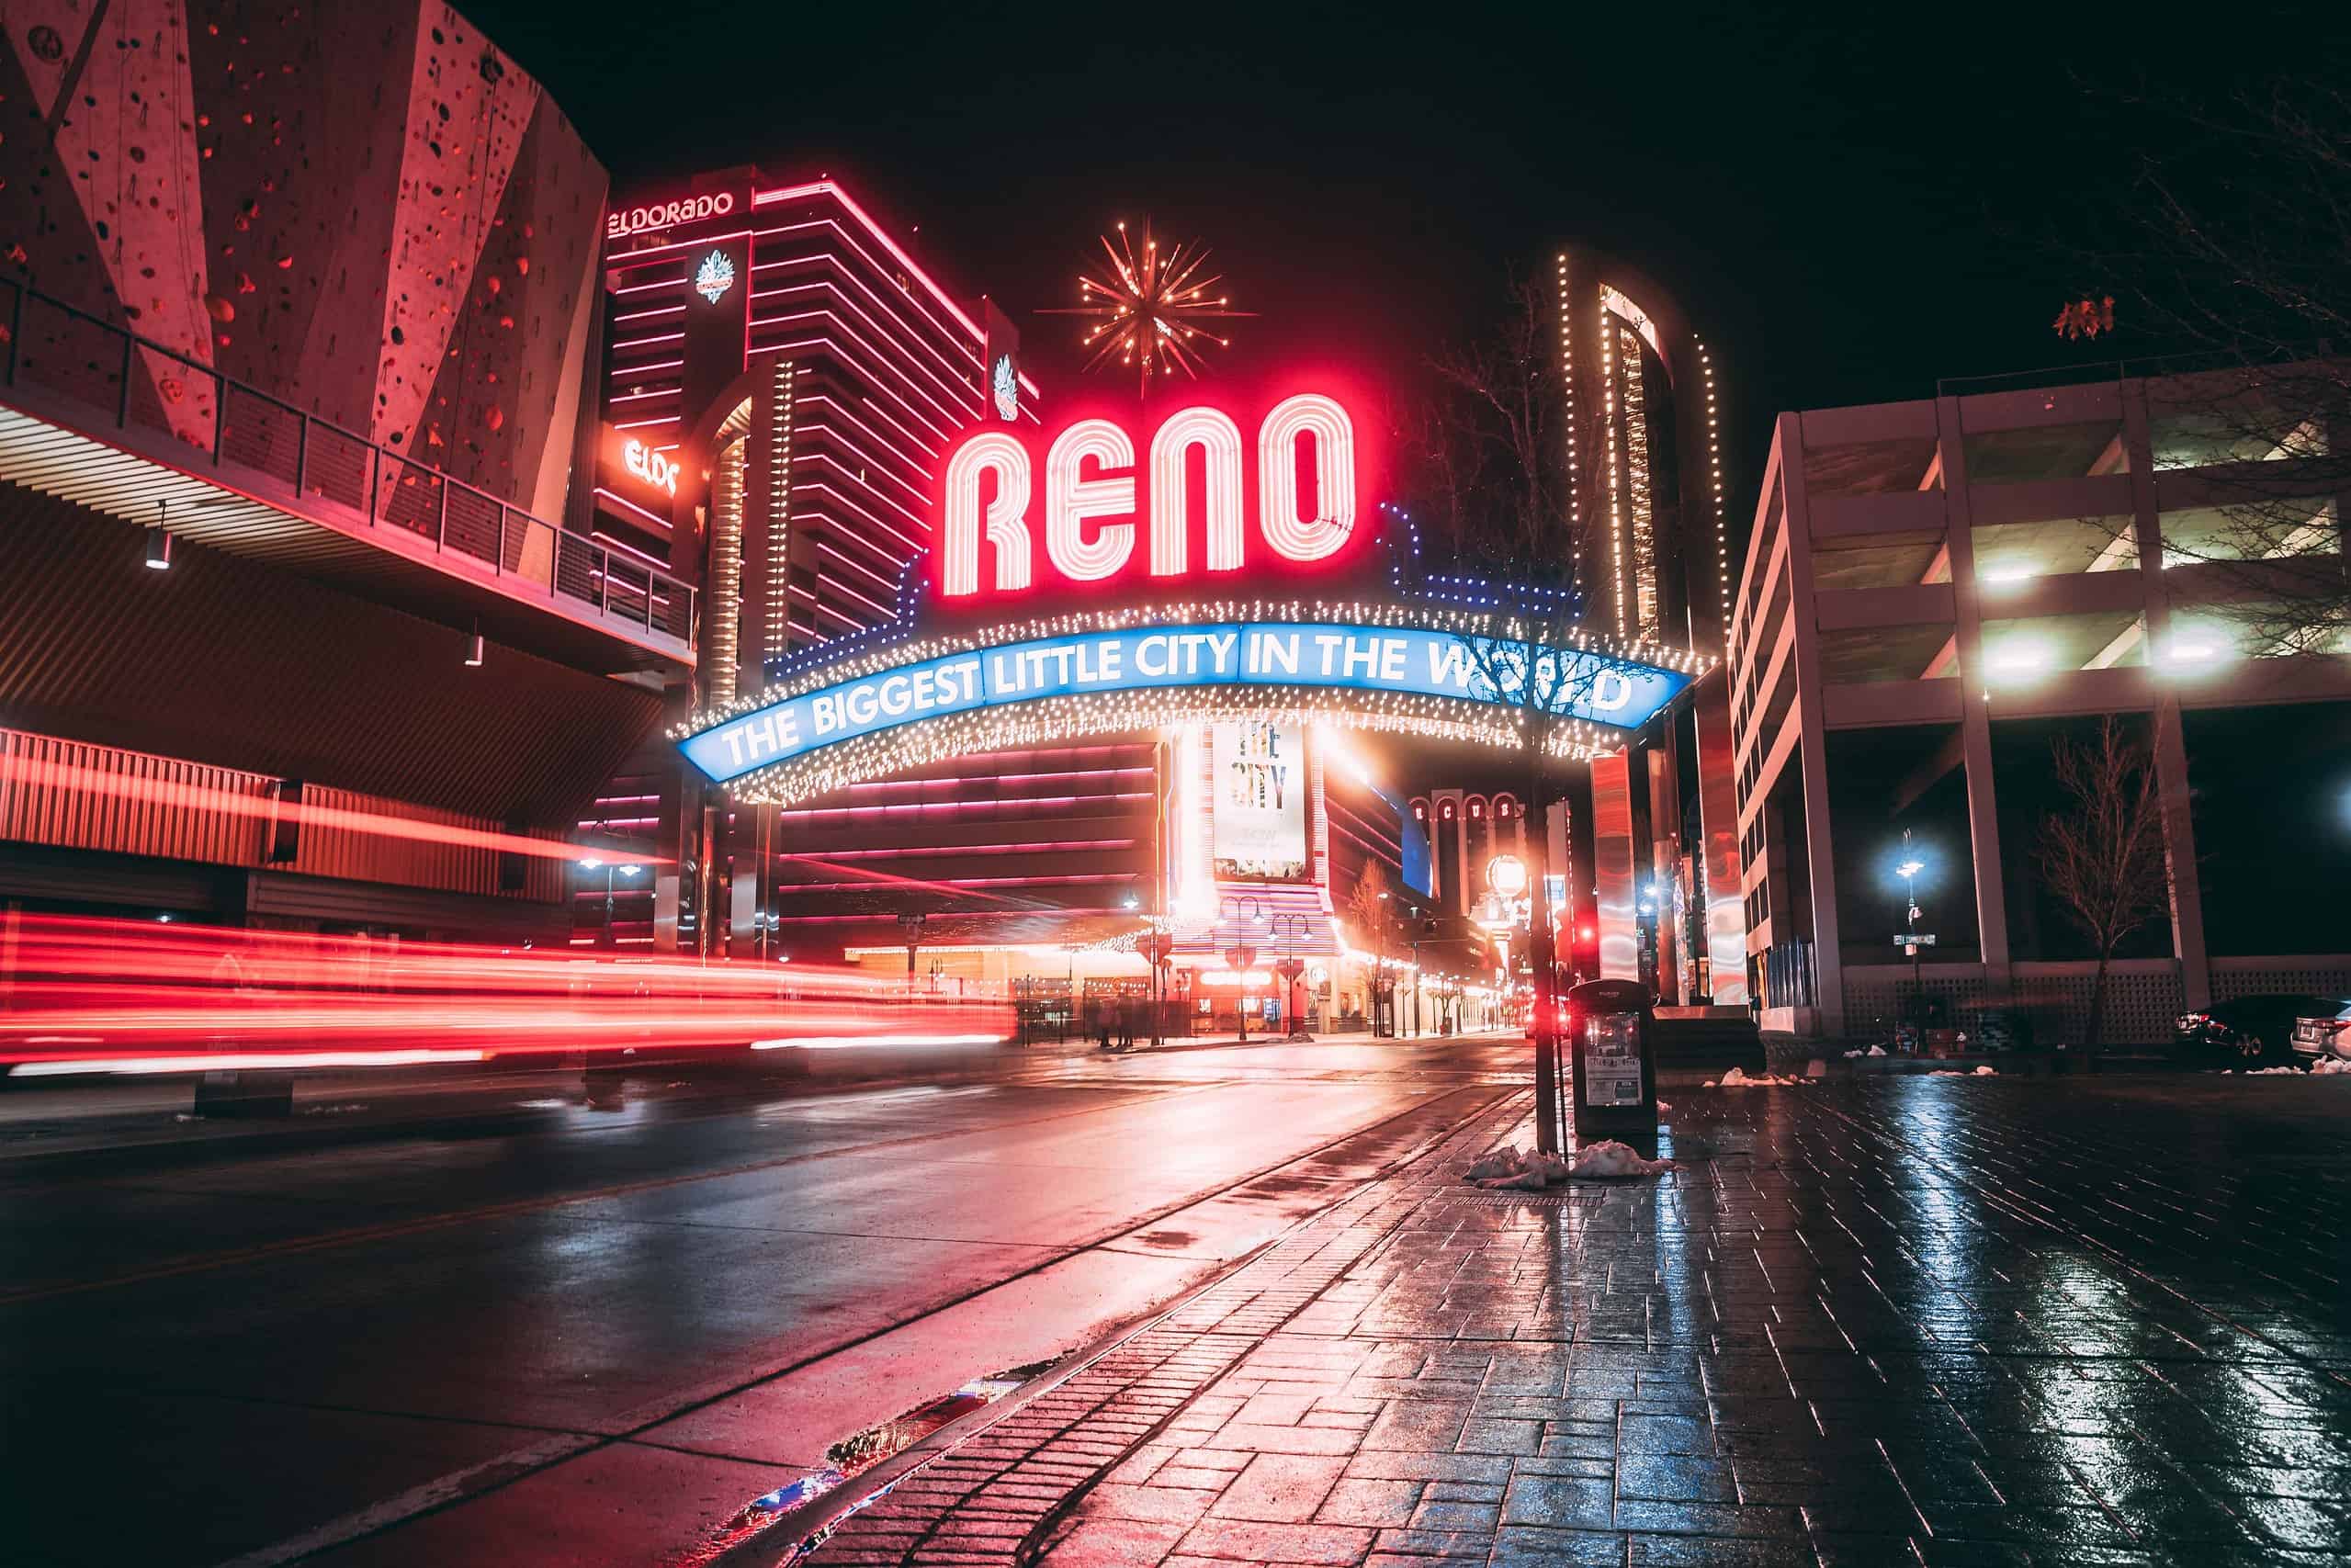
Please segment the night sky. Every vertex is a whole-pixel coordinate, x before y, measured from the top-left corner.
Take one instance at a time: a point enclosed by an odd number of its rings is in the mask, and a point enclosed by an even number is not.
[[[1050,390],[1069,370],[1077,321],[1031,312],[1074,302],[1076,270],[1096,234],[1120,218],[1213,244],[1238,304],[1264,313],[1235,328],[1235,371],[1308,349],[1410,375],[1432,349],[1493,307],[1509,267],[1532,268],[1557,238],[1583,240],[1622,256],[1678,294],[1726,372],[1735,516],[1746,516],[1775,411],[1933,395],[1936,379],[2158,352],[2129,321],[2094,346],[2061,344],[2049,325],[2067,293],[2117,287],[2068,253],[2111,249],[2140,150],[2172,145],[2179,132],[2122,95],[2220,96],[2279,69],[2342,59],[2343,23],[2297,22],[2292,8],[2042,7],[2005,22],[1982,6],[1768,11],[1666,6],[1528,7],[1206,6],[550,6],[543,0],[470,0],[462,8],[550,89],[627,194],[660,194],[696,170],[751,161],[779,174],[845,176],[960,293],[992,293],[1023,327],[1030,366]]]

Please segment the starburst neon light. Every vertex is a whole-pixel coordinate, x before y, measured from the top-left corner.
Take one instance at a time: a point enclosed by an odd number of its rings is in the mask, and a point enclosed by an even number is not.
[[[1160,248],[1146,223],[1141,249],[1136,249],[1122,220],[1113,234],[1101,237],[1108,266],[1079,277],[1082,306],[1044,312],[1085,316],[1096,321],[1080,340],[1092,353],[1086,368],[1134,369],[1141,390],[1147,392],[1155,378],[1166,378],[1178,371],[1195,378],[1204,366],[1203,355],[1212,347],[1229,347],[1229,340],[1194,323],[1255,314],[1230,309],[1228,297],[1215,291],[1222,275],[1201,276],[1210,252],[1204,246],[1185,242]]]

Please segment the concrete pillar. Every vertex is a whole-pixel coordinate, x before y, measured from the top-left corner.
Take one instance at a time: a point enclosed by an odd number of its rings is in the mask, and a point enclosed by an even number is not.
[[[2151,718],[2150,746],[2158,785],[2168,875],[2174,957],[2179,967],[2185,1006],[2195,1010],[2210,1006],[2210,971],[2203,919],[2181,711],[2177,697],[2157,685]],[[2169,598],[2162,579],[2163,547],[2144,383],[2136,381],[2124,387],[2122,406],[2140,578],[2144,592],[2145,643],[2151,672],[2160,683],[2159,650],[2168,647]]]
[[[1741,889],[1743,875],[1733,730],[1730,718],[1727,670],[1701,682],[1693,705],[1701,842],[1692,848],[1702,856],[1705,905],[1702,914],[1713,1004],[1742,1007],[1749,1002],[1745,963],[1747,931]]]
[[[1811,904],[1814,964],[1823,1032],[1831,1040],[1842,1036],[1845,1027],[1839,920],[1825,765],[1825,731],[1818,697],[1822,685],[1810,537],[1809,504],[1801,414],[1782,413],[1776,438],[1791,574],[1791,624],[1793,630],[1800,776],[1803,805],[1805,856]]]
[[[1662,1002],[1676,1006],[1686,1002],[1680,927],[1677,915],[1683,858],[1680,848],[1678,758],[1674,752],[1675,728],[1669,724],[1660,743],[1645,751],[1649,803],[1649,874],[1654,891],[1656,940],[1656,989]]]
[[[1950,553],[1962,696],[1961,738],[1980,942],[1988,994],[1995,1001],[2005,999],[2013,980],[2005,898],[2005,885],[1989,736],[1990,709],[1983,650],[1981,604],[1972,547],[1972,517],[1960,399],[1945,396],[1937,400],[1938,460],[1945,484],[1946,545]]]
[[[1593,823],[1600,971],[1602,977],[1633,979],[1638,976],[1637,896],[1631,788],[1631,755],[1629,747],[1592,760]]]

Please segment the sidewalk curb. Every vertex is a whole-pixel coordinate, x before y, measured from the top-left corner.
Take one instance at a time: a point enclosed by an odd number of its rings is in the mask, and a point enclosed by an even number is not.
[[[1437,1154],[1467,1126],[1517,1099],[1532,1099],[1532,1089],[1509,1089],[1498,1094],[1419,1145],[1392,1159],[1347,1191],[1305,1215],[1158,1311],[1068,1352],[1017,1391],[960,1418],[795,1512],[782,1515],[757,1534],[698,1562],[697,1568],[788,1568],[820,1548],[841,1523],[887,1497],[899,1485],[1054,1392],[1128,1344],[1162,1326],[1255,1266],[1335,1210]],[[1034,1540],[1058,1520],[1125,1456],[1122,1454],[1056,1501],[1033,1528],[1017,1554],[1025,1561]],[[1181,1409],[1181,1404],[1127,1446],[1126,1454],[1148,1440]]]

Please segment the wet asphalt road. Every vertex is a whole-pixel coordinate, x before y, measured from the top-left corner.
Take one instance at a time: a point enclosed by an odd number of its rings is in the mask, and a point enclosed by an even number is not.
[[[986,1371],[1062,1349],[1145,1312],[1518,1084],[1523,1043],[1470,1042],[1421,1046],[1328,1044],[1181,1053],[1153,1058],[1010,1057],[988,1081],[792,1093],[779,1088],[637,1088],[618,1110],[536,1100],[508,1123],[412,1124],[398,1135],[294,1152],[245,1144],[179,1164],[145,1156],[0,1176],[0,1485],[11,1562],[43,1564],[273,1562],[422,1511],[518,1450],[561,1456],[638,1433],[645,1454],[725,1452],[721,1487],[815,1461],[826,1442]]]

